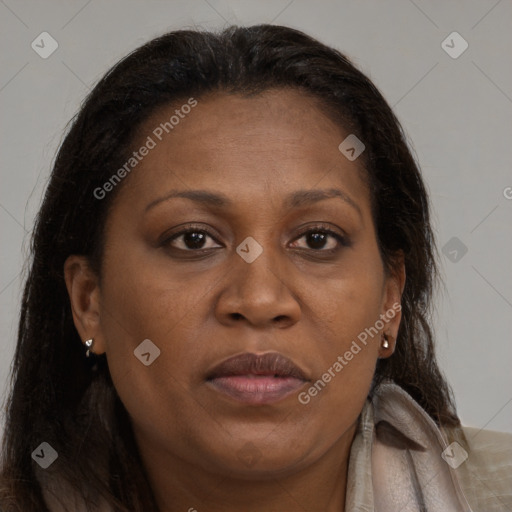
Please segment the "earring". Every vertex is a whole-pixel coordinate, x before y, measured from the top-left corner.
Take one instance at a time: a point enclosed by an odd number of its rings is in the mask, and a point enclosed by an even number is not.
[[[85,341],[85,344],[88,349],[86,353],[86,357],[90,357],[90,348],[92,347],[94,340],[93,338],[90,339]]]
[[[381,346],[385,349],[389,348],[389,343],[386,334],[383,334]]]

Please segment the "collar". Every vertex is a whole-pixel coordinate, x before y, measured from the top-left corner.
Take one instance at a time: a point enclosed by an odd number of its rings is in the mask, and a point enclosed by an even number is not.
[[[433,420],[405,390],[389,380],[378,386],[372,398],[366,401],[360,415],[357,430],[350,450],[345,512],[394,512],[398,510],[405,512],[437,511],[472,512],[465,498],[455,472],[442,457],[442,453],[449,445],[446,435]]]

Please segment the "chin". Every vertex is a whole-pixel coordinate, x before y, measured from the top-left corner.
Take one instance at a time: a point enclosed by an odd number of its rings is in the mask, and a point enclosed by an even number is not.
[[[257,442],[248,441],[237,447],[230,446],[218,454],[210,453],[208,457],[201,457],[201,465],[206,459],[216,466],[210,469],[217,474],[221,474],[230,478],[246,480],[270,480],[291,475],[313,463],[307,455],[311,451],[292,451],[297,448],[297,442],[288,443],[279,449],[268,444],[264,447],[259,447]]]

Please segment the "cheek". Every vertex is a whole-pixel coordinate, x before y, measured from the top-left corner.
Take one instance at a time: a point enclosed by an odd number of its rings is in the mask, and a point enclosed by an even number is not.
[[[364,341],[366,332],[368,335],[367,340],[380,339],[373,328],[380,317],[383,297],[382,293],[383,275],[379,261],[372,260],[367,262],[363,258],[356,258],[345,267],[337,279],[328,281],[316,298],[310,302],[316,309],[317,315],[321,320],[319,327],[323,329],[323,338],[332,358],[333,354],[343,353],[348,350],[353,340],[359,339]],[[366,357],[371,352],[375,352],[368,342],[369,350],[364,351]],[[369,329],[374,336],[368,334]]]
[[[373,379],[379,348],[380,336],[370,329],[379,318],[379,298],[373,287],[364,288],[355,287],[345,287],[343,292],[337,292],[338,302],[323,310],[324,318],[329,317],[329,322],[322,322],[323,334],[319,339],[315,353],[310,354],[315,374],[310,386],[301,393],[298,398],[310,420],[302,423],[304,438],[311,439],[316,451],[320,453],[336,442],[342,432],[346,432],[357,419],[364,405]]]
[[[350,403],[354,397],[357,403],[365,396],[372,381],[380,343],[380,297],[373,287],[364,288],[356,285],[347,287],[337,294],[337,300],[326,302],[322,314],[323,321],[319,326],[322,332],[318,339],[314,365],[316,378],[327,384],[324,389],[321,382],[317,387],[322,391],[317,394],[327,401],[330,405]]]
[[[197,342],[197,303],[202,294],[197,290],[184,287],[182,283],[164,279],[147,266],[137,265],[135,260],[118,258],[120,265],[114,270],[108,263],[117,259],[113,253],[106,263],[104,273],[106,277],[102,285],[102,301],[101,326],[105,338],[109,370],[115,387],[125,407],[138,424],[151,430],[156,422],[161,424],[167,411],[183,411],[188,405],[185,400],[189,377],[186,370],[194,365],[195,352],[192,348]]]
[[[161,348],[173,349],[175,344],[169,344],[167,340],[176,339],[175,332],[187,325],[207,287],[200,279],[192,279],[170,266],[168,260],[165,266],[161,265],[162,258],[149,251],[138,240],[138,244],[115,247],[105,257],[104,275],[106,276],[102,288],[102,305],[106,313],[109,348],[116,349],[119,342],[133,350],[143,340],[149,338]]]
[[[336,281],[332,279],[311,304],[316,304],[316,315],[320,320],[317,326],[319,331],[315,352],[312,359],[315,372],[315,384],[307,393],[303,400],[311,399],[311,406],[319,407],[318,416],[323,417],[333,410],[341,408],[354,420],[360,412],[372,382],[380,344],[382,293],[383,275],[380,260],[374,257],[367,257],[363,254],[349,263]],[[339,418],[341,422],[347,418]],[[372,254],[371,250],[365,254]]]

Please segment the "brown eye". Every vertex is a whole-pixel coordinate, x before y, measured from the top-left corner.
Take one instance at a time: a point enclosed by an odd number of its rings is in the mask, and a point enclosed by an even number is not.
[[[190,231],[181,235],[183,238],[183,244],[189,249],[201,249],[205,244],[206,239],[207,235],[203,232]]]
[[[305,249],[311,249],[315,251],[322,252],[333,253],[340,249],[340,245],[347,247],[351,245],[348,238],[337,232],[330,229],[317,227],[315,228],[311,228],[301,234],[296,240],[304,239],[306,241],[306,245]]]
[[[329,241],[329,238],[333,238],[330,235],[324,232],[310,232],[305,235],[307,242],[310,247],[314,249],[324,249],[326,245]]]
[[[218,247],[218,245],[212,246],[210,241],[210,246],[208,246],[208,239],[215,240],[211,234],[207,230],[203,229],[188,228],[172,235],[163,242],[162,245],[169,246],[178,250],[189,251],[210,249],[214,247]]]

